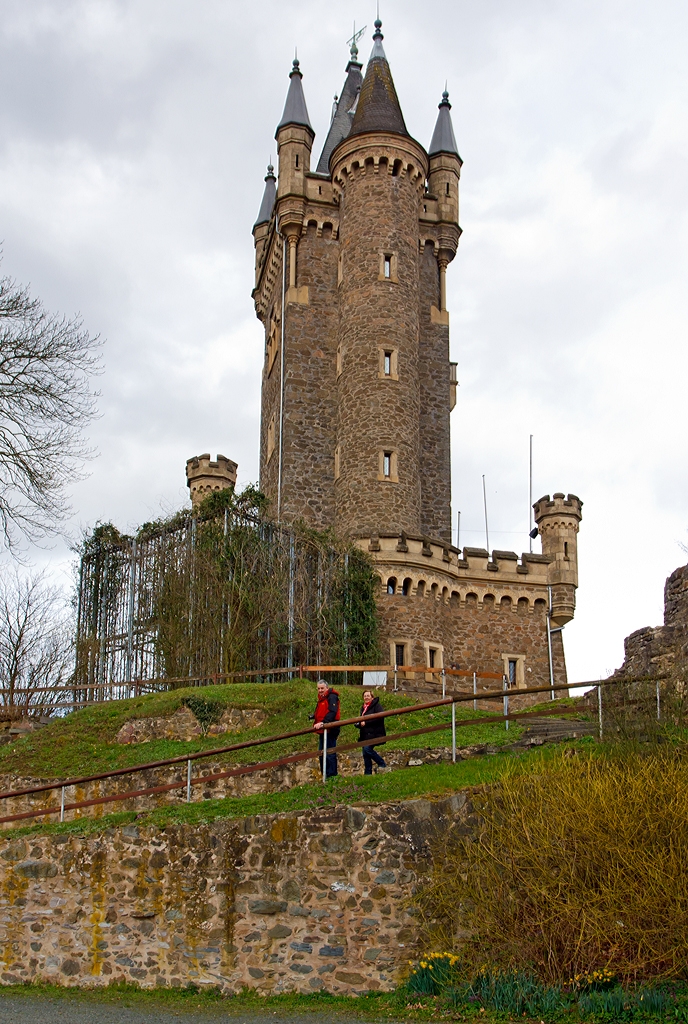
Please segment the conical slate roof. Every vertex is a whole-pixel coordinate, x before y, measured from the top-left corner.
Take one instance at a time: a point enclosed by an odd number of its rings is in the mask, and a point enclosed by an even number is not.
[[[350,134],[354,135],[374,131],[384,131],[409,136],[407,131],[390,70],[382,44],[381,22],[378,18],[375,22],[374,44],[363,82]]]
[[[363,82],[363,77],[361,73],[361,64],[352,58],[346,69],[347,77],[342,92],[336,106],[336,110],[317,166],[317,173],[328,174],[330,156],[336,145],[348,136],[351,130],[358,98]]]
[[[432,155],[443,152],[459,156],[450,114],[451,106],[448,99],[448,93],[445,89],[442,95],[442,100],[439,105],[439,111],[428,154]]]
[[[309,118],[301,82],[303,76],[299,69],[299,60],[294,57],[292,70],[290,74],[290,83],[282,117],[277,127],[277,131],[288,124],[302,125],[313,131]]]
[[[268,172],[265,178],[265,187],[258,216],[253,228],[259,225],[270,221],[276,197],[276,180],[273,165],[269,164],[267,170]]]

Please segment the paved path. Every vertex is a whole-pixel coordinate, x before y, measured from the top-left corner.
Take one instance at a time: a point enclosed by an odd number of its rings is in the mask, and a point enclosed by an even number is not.
[[[54,999],[41,997],[19,996],[3,996],[0,992],[0,1024],[217,1024],[221,1021],[230,1024],[367,1024],[363,1019],[314,1014],[284,1017],[276,1011],[260,1015],[231,1014],[226,1004],[219,1006],[216,1011],[195,1012],[189,1009],[153,1007],[131,1005],[128,999],[123,1006],[69,998]]]

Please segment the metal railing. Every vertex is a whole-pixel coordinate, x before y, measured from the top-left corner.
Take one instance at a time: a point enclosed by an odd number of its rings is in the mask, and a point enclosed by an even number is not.
[[[272,760],[234,767],[211,775],[192,776],[192,763],[197,761],[316,733],[313,726],[299,730],[240,742],[221,747],[105,772],[0,793],[0,798],[5,800],[47,792],[60,791],[60,804],[0,817],[0,824],[59,813],[62,822],[66,811],[112,803],[143,796],[160,794],[186,788],[186,802],[190,802],[193,787],[221,779],[236,777],[322,757],[324,780],[327,749],[304,751],[282,756]],[[559,708],[522,712],[510,712],[508,708],[509,691],[503,689],[484,691],[479,695],[479,700],[503,700],[505,709],[502,715],[456,720],[456,705],[474,700],[474,694],[455,694],[431,701],[366,716],[366,722],[400,716],[451,705],[451,721],[374,738],[375,746],[411,737],[452,729],[452,761],[456,762],[456,733],[458,728],[486,724],[494,724],[535,717],[539,718],[580,713],[580,708]],[[79,801],[66,802],[65,792],[68,788],[183,763],[187,765],[186,780],[101,796]],[[350,751],[371,744],[370,739],[336,745],[329,753]],[[529,694],[549,693],[552,687],[546,686],[511,690],[511,695],[525,696]],[[359,724],[359,716],[324,725],[324,735],[330,729]],[[557,685],[555,691],[569,690],[568,685]]]

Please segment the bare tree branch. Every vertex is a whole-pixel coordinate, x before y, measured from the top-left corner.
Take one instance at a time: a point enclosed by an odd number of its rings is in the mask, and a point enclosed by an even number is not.
[[[91,390],[91,377],[100,371],[98,337],[92,338],[84,328],[80,316],[69,319],[48,313],[38,299],[32,299],[27,290],[6,277],[0,279],[0,531],[8,548],[14,547],[20,534],[33,539],[54,533],[70,511],[66,488],[81,475],[84,461],[93,454],[84,443],[82,431],[95,415],[96,393]]]
[[[70,615],[64,597],[58,588],[49,584],[42,573],[24,574],[3,564],[0,580],[0,706],[28,712],[35,705],[47,705],[59,700],[59,693],[36,692],[40,689],[67,685],[72,674],[73,658]]]

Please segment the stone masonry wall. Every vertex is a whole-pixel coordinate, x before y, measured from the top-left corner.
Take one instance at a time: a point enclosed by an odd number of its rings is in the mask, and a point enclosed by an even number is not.
[[[666,580],[664,594],[665,609],[663,626],[642,628],[632,633],[624,642],[625,657],[623,665],[617,674],[636,676],[670,673],[678,662],[688,658],[688,565],[676,569]]]
[[[339,290],[339,336],[342,349],[342,372],[338,381],[338,414],[337,441],[340,451],[340,478],[335,482],[337,532],[343,536],[373,530],[405,530],[416,533],[420,526],[419,437],[419,375],[418,358],[419,326],[418,183],[403,171],[393,176],[391,172],[396,153],[389,152],[376,135],[370,143],[358,138],[360,167],[351,170],[343,187],[340,208],[340,238],[343,278]],[[398,379],[380,377],[380,347],[398,352]],[[380,479],[380,451],[393,451],[398,463],[398,480]],[[381,279],[381,261],[385,253],[393,258],[391,277]],[[372,162],[383,154],[385,160],[374,167]]]
[[[417,920],[407,899],[431,868],[434,845],[449,828],[471,831],[471,805],[464,792],[443,801],[417,800],[388,805],[333,808],[196,825],[173,825],[162,829],[134,824],[90,836],[54,835],[0,840],[0,982],[8,984],[42,981],[74,986],[101,986],[116,981],[137,982],[141,987],[211,985],[232,993],[246,985],[264,994],[284,991],[352,993],[391,988],[402,978],[406,963],[420,952]]]
[[[160,786],[183,784],[167,792],[135,796],[114,802],[65,811],[65,821],[71,821],[81,817],[101,817],[107,814],[124,811],[144,812],[160,806],[178,806],[186,802],[186,761],[176,765],[162,767],[65,788],[65,803],[78,802]],[[191,802],[287,791],[297,786],[321,781],[318,760],[314,759],[238,776],[215,779],[209,778],[232,767],[228,763],[207,759],[193,762],[192,779],[203,779],[191,788]],[[451,762],[451,747],[418,748],[413,750],[389,750],[383,746],[381,750],[389,767],[396,770],[412,769],[423,763]],[[0,816],[23,813],[28,811],[60,808],[60,789],[3,799],[0,811]],[[342,777],[359,776],[364,772],[361,749],[338,754],[338,771]],[[0,787],[3,791],[29,789],[50,780],[0,775]],[[457,759],[462,760],[483,754],[485,747],[463,747],[460,728],[457,738]],[[11,822],[0,825],[0,829],[10,829],[26,823],[59,821],[59,814],[54,812],[25,822]],[[340,736],[340,744],[358,740],[358,731],[353,727],[346,727]],[[418,742],[446,742],[449,730],[443,734],[418,738]],[[393,719],[387,728],[390,733],[405,729],[403,722]],[[256,752],[256,758],[272,759],[274,754]],[[491,704],[485,710],[501,712]],[[141,753],[141,762],[146,760],[145,748]]]
[[[319,529],[330,525],[334,517],[334,471],[337,320],[336,289],[338,246],[330,224],[320,231],[314,223],[309,223],[299,242],[297,253],[297,282],[299,299],[307,288],[308,302],[287,301],[285,309],[285,342],[284,439],[282,484],[282,512],[287,520],[301,517]],[[276,514],[279,450],[281,278],[275,282],[273,299],[274,317],[268,317],[265,330],[269,335],[272,319],[278,322],[276,357],[270,369],[267,353],[263,373],[261,431],[261,488],[271,500]],[[269,460],[267,438],[269,425],[274,416],[275,447]]]
[[[525,686],[547,686],[550,681],[544,601],[531,610],[524,610],[507,599],[508,603],[459,601],[442,602],[430,594],[410,596],[381,594],[377,599],[381,615],[381,635],[388,644],[406,642],[409,646],[409,663],[419,665],[426,663],[424,642],[443,646],[443,662],[446,667],[501,673],[505,670],[502,654],[525,655]],[[556,685],[565,685],[567,681],[563,644],[560,632],[552,635],[554,679]],[[537,703],[547,698],[535,694],[530,702]]]
[[[440,307],[439,269],[432,245],[426,244],[420,259],[420,335],[419,358],[420,396],[420,429],[421,533],[451,543],[451,479],[450,432],[449,327],[431,322],[431,306]]]

